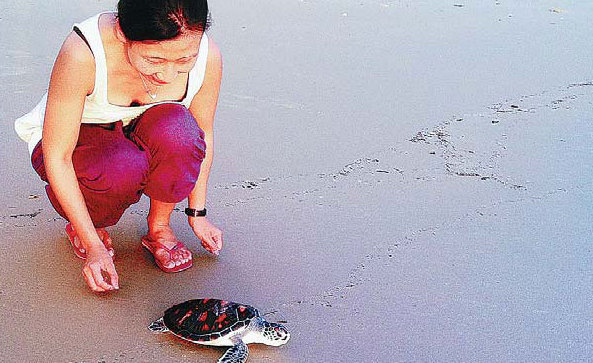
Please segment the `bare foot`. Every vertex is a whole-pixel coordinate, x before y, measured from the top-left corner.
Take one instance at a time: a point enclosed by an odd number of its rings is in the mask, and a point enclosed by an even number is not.
[[[156,226],[158,227],[149,228],[149,234],[143,238],[143,243],[150,245],[150,249],[154,256],[163,267],[170,269],[188,263],[192,258],[192,253],[182,244],[178,241],[172,230],[169,226]]]
[[[114,252],[113,243],[111,238],[105,228],[97,228],[96,231],[98,235],[102,241],[111,257],[114,257]],[[73,247],[77,249],[84,255],[86,255],[86,251],[81,242],[80,239],[76,233],[73,226],[69,222],[69,226],[66,227],[66,230],[72,240],[72,244],[75,246]],[[68,231],[69,227],[72,230],[71,235]]]

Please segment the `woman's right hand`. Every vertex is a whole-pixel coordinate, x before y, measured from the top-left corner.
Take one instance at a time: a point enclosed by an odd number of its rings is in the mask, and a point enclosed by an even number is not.
[[[103,244],[94,247],[87,251],[87,258],[82,270],[83,276],[88,286],[95,292],[102,292],[115,290],[119,289],[118,276],[111,256]]]

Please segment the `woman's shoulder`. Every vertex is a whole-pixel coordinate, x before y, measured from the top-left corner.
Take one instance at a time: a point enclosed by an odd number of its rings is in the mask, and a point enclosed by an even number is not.
[[[79,35],[72,31],[66,38],[63,43],[58,54],[54,67],[54,72],[57,67],[73,74],[78,78],[79,82],[88,87],[90,93],[94,87],[95,63],[94,56],[86,43]]]
[[[221,52],[217,44],[208,35],[208,52],[205,67],[205,71],[199,85],[199,92],[195,95],[202,95],[214,92],[217,93],[220,86],[222,75],[222,57]]]
[[[92,49],[99,50],[91,47],[94,42],[86,37],[91,35],[81,29],[88,31],[94,27],[100,32],[92,39],[97,39],[102,42],[104,47],[111,47],[114,40],[109,37],[113,32],[113,24],[116,17],[115,13],[111,12],[102,12],[74,26],[79,29],[78,32],[74,30],[67,36],[60,51],[60,55],[65,56],[69,61],[77,63],[79,66],[88,68],[87,70],[95,69],[95,57]]]
[[[94,57],[88,45],[76,32],[72,31],[66,38],[63,43],[61,47],[59,55],[65,56],[72,61],[83,64],[88,64],[94,66]]]
[[[207,64],[207,68],[213,68],[211,67],[220,68],[222,65],[222,55],[220,49],[214,40],[209,36],[208,37],[208,51]]]

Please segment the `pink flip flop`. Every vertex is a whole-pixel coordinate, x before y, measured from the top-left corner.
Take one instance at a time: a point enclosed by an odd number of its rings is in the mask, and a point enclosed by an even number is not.
[[[141,240],[142,246],[148,250],[153,256],[154,260],[157,265],[162,271],[167,272],[173,273],[178,272],[185,270],[189,268],[193,265],[193,261],[190,255],[190,259],[186,262],[182,264],[169,268],[164,265],[156,258],[155,253],[158,249],[163,249],[169,254],[169,258],[172,259],[173,257],[173,252],[185,247],[184,244],[178,241],[176,245],[172,248],[168,248],[160,242],[149,239],[148,236],[144,236]]]
[[[81,247],[77,247],[74,242],[74,240],[77,235],[72,226],[71,223],[68,223],[65,228],[68,238],[69,241],[71,245],[76,256],[84,260],[87,258],[86,251]],[[106,238],[109,238],[109,236],[105,230],[106,236]],[[113,254],[113,248],[109,248],[107,249],[112,251]],[[115,258],[114,254],[111,258]]]

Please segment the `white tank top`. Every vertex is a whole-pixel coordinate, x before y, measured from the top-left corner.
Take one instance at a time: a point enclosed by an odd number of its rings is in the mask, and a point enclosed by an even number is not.
[[[205,32],[202,37],[196,62],[189,74],[187,90],[185,98],[180,101],[165,101],[144,105],[129,107],[114,105],[108,102],[107,93],[107,70],[105,54],[99,28],[99,16],[105,13],[101,13],[73,26],[80,30],[86,39],[91,49],[95,59],[95,83],[93,93],[86,96],[81,123],[110,123],[122,120],[124,127],[132,120],[154,105],[169,103],[183,104],[188,109],[194,96],[200,89],[204,79],[208,54],[208,38]],[[20,138],[27,142],[30,154],[41,139],[42,135],[42,130],[47,100],[47,92],[33,110],[15,121],[15,129]]]

